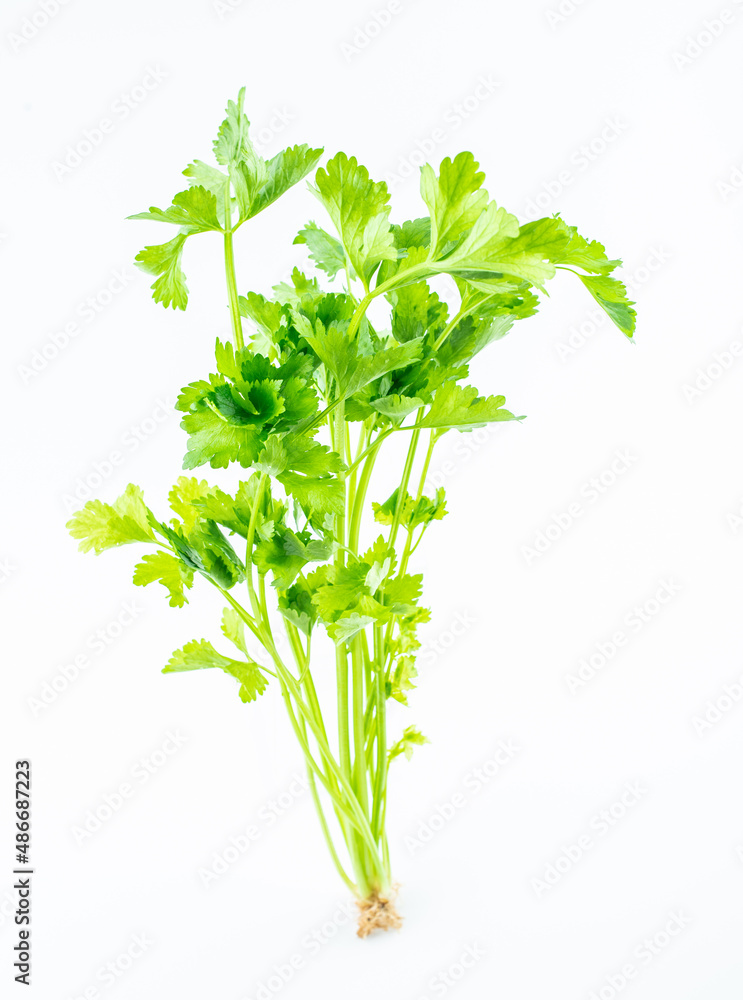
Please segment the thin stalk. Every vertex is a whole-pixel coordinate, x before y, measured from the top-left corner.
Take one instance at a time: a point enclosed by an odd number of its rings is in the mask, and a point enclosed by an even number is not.
[[[256,635],[272,657],[276,666],[279,682],[291,697],[309,726],[318,745],[320,752],[326,760],[345,797],[336,799],[339,805],[346,812],[366,844],[377,855],[376,847],[366,815],[360,809],[351,784],[333,756],[312,712],[302,698],[296,679],[284,664],[270,636],[263,630],[259,630]],[[313,767],[331,796],[334,790],[326,784],[324,775],[314,760],[307,743],[298,732],[298,737],[308,760],[312,762]],[[235,609],[246,623],[253,623],[246,610],[223,588],[214,584],[224,597]],[[287,704],[290,711],[290,717],[296,732],[298,726],[290,700]]]
[[[419,502],[423,495],[425,484],[437,437],[437,432],[433,428],[430,432],[428,448],[426,454],[420,476],[418,489],[415,500],[416,504]],[[417,544],[411,548],[412,542],[413,532],[409,531],[407,537],[403,553],[400,564],[400,575],[405,574],[409,559]],[[422,537],[423,531],[418,540]]]
[[[311,766],[307,763],[307,774],[310,791],[320,823],[324,838],[337,871],[347,886],[352,892],[356,892],[356,887],[346,872],[338,856],[327,822],[317,787],[314,773]],[[304,720],[301,724],[306,742],[306,730]]]
[[[226,183],[224,197],[225,215],[224,246],[225,268],[233,335],[235,343],[235,347],[239,350],[243,348],[244,344],[236,281],[233,242],[233,231],[231,223],[232,212],[230,194],[230,185]]]
[[[373,799],[373,808],[371,820],[372,833],[377,841],[380,837],[383,829],[384,821],[388,764],[387,757],[386,724],[386,678],[382,663],[383,645],[380,627],[375,627],[375,647],[380,646],[379,654],[376,658],[375,699],[376,715],[375,720],[377,755]]]
[[[390,427],[380,432],[371,444],[356,458],[347,471],[349,473],[355,470],[370,454],[378,449],[386,438],[399,428]]]
[[[327,736],[324,722],[309,664],[309,655],[303,651],[297,628],[284,618],[285,630],[296,662],[300,672],[300,681],[305,690],[308,706],[313,715],[324,738],[327,742]],[[347,817],[338,807],[334,797],[341,794],[337,783],[325,763],[324,767],[327,780],[334,788],[334,794],[331,799],[337,819],[346,843],[350,834]]]
[[[365,760],[364,699],[365,678],[364,673],[364,664],[360,638],[357,634],[353,639],[351,645],[352,675],[352,705],[354,752],[354,759],[353,770],[354,786],[361,807],[366,812],[368,808],[368,795]]]
[[[349,547],[355,552],[357,551],[364,504],[370,480],[383,438],[378,437],[372,446],[367,451],[367,455],[364,466],[358,481],[349,527]]]
[[[415,425],[412,429],[412,435],[408,450],[401,480],[398,490],[396,507],[388,541],[388,546],[393,547],[399,530],[402,511],[404,507],[404,500],[412,470],[420,434],[420,429],[419,425],[422,418],[422,408],[418,412],[418,418]]]
[[[354,768],[351,752],[350,703],[349,672],[346,643],[338,642],[335,647],[339,757],[340,768],[345,780],[352,788],[355,804],[366,818],[366,810],[358,799],[358,789],[354,780]],[[337,545],[335,564],[341,570],[345,565],[345,543],[346,511],[348,503],[348,486],[343,471],[338,474],[344,489],[343,513],[336,514],[335,533]],[[335,405],[334,418],[330,422],[331,440],[335,451],[341,456],[345,455],[346,435],[345,405],[342,399]],[[366,881],[367,859],[364,843],[354,830],[349,830],[347,838],[347,844],[357,877]]]
[[[269,477],[263,472],[259,481],[249,523],[246,544],[246,557],[245,561],[246,567],[247,585],[252,607],[257,618],[261,616],[261,609],[255,593],[253,578],[253,548],[257,523],[266,482]]]
[[[350,776],[352,771],[349,730],[349,700],[347,655],[345,643],[337,643],[336,648],[337,699],[340,763],[346,775]],[[345,502],[347,487],[343,473],[338,474],[344,488],[344,513],[336,514],[335,527],[335,535],[338,546],[335,558],[335,564],[338,569],[345,567]],[[334,450],[339,454],[343,454],[345,438],[345,421],[344,406],[342,402],[336,409],[334,424],[331,429]]]

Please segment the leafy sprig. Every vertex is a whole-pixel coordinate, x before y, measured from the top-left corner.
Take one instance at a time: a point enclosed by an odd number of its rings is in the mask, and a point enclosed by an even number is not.
[[[174,653],[164,673],[217,668],[235,679],[243,702],[256,700],[273,681],[283,696],[289,720],[307,761],[310,787],[338,873],[361,899],[386,897],[392,882],[385,829],[388,767],[428,741],[415,726],[406,726],[397,741],[388,740],[388,701],[407,705],[417,680],[418,629],[431,615],[421,603],[422,576],[408,567],[427,529],[447,515],[444,489],[426,490],[433,451],[445,433],[523,419],[507,408],[504,395],[485,395],[467,382],[473,358],[536,312],[546,285],[560,270],[573,273],[628,339],[634,333],[635,311],[603,245],[583,237],[557,215],[522,224],[489,197],[479,165],[468,151],[421,170],[421,195],[427,215],[392,223],[389,192],[355,158],[339,152],[317,171],[310,188],[329,218],[325,225],[309,220],[296,237],[318,272],[310,276],[297,269],[269,295],[238,287],[233,250],[234,233],[314,169],[323,150],[292,145],[266,162],[251,144],[242,91],[228,109],[213,146],[216,165],[195,159],[184,171],[189,184],[166,209],[153,208],[132,217],[177,226],[176,237],[138,253],[137,264],[154,276],[153,298],[167,307],[186,309],[189,296],[180,260],[187,240],[201,232],[221,232],[233,342],[217,340],[212,371],[182,388],[177,403],[186,437],[184,470],[237,468],[238,478],[231,493],[194,476],[180,476],[169,494],[170,513],[160,520],[133,484],[112,504],[91,500],[68,523],[83,552],[140,543],[151,547],[134,567],[135,585],[160,584],[173,608],[186,605],[198,579],[206,580],[225,600],[221,631],[235,651],[227,657],[207,639],[192,640]],[[387,438],[406,434],[408,447],[396,490],[385,500],[367,502]],[[337,736],[333,738],[313,678],[328,667],[311,656],[317,640],[335,656]],[[370,318],[370,305],[379,298],[389,305],[389,323],[383,329]],[[458,294],[454,303],[441,298],[436,284],[440,275],[449,275]],[[264,649],[269,665],[260,665],[249,651],[248,636]],[[275,636],[283,627],[294,664],[290,666]],[[338,835],[346,848],[346,860],[335,849]]]

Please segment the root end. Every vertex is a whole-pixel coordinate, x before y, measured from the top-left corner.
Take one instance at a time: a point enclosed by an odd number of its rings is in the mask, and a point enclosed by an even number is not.
[[[359,909],[357,936],[361,938],[367,937],[375,930],[388,930],[392,929],[399,930],[403,922],[394,905],[394,899],[396,895],[396,889],[384,897],[376,892],[364,900],[356,902]]]

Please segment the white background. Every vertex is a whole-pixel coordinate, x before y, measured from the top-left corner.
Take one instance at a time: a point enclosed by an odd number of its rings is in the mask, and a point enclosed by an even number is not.
[[[371,2],[241,2],[220,11],[208,0],[70,1],[19,42],[21,27],[40,7],[8,0],[2,8],[3,178],[0,265],[4,281],[3,562],[3,838],[0,898],[3,995],[23,990],[11,981],[11,785],[14,760],[28,756],[34,764],[34,983],[30,994],[44,1000],[268,996],[413,1000],[437,996],[567,1000],[611,997],[740,1000],[743,812],[740,799],[743,707],[724,694],[743,672],[741,624],[743,358],[728,354],[741,335],[741,192],[723,187],[743,157],[738,124],[743,6],[729,2],[732,23],[719,22],[721,3],[587,0],[553,3],[402,2],[376,31]],[[446,436],[432,467],[452,510],[419,551],[433,618],[425,630],[419,689],[391,725],[419,724],[432,743],[395,767],[388,820],[405,930],[359,942],[343,912],[347,896],[326,855],[307,794],[300,794],[273,824],[264,819],[302,766],[276,692],[244,707],[224,676],[166,677],[159,672],[172,650],[193,637],[217,638],[219,606],[200,588],[183,611],[169,609],[159,587],[133,588],[134,547],[83,558],[63,528],[70,511],[90,493],[110,501],[132,480],[159,511],[179,468],[185,440],[169,404],[180,385],[207,374],[214,337],[228,333],[219,239],[199,236],[186,250],[192,300],[185,315],[156,307],[131,259],[142,245],[167,238],[156,224],[123,221],[127,214],[168,203],[190,158],[206,158],[226,101],[244,84],[248,114],[267,156],[296,141],[344,150],[393,183],[394,219],[422,214],[414,166],[420,140],[434,162],[468,148],[480,159],[492,197],[523,218],[535,197],[623,259],[639,305],[635,347],[607,322],[596,322],[592,302],[569,274],[554,281],[539,314],[476,360],[472,380],[529,419],[482,435]],[[292,237],[320,209],[303,184],[239,235],[239,289],[266,291],[306,256]],[[198,875],[251,824],[259,838],[209,890]],[[125,781],[134,794],[94,836],[74,832]],[[165,742],[169,731],[188,739],[145,783],[131,773]],[[594,817],[620,800],[627,782],[640,783],[642,797],[602,835]],[[151,944],[111,986],[98,977],[101,966],[121,958],[139,933]],[[54,169],[106,117],[114,127],[72,170]],[[520,749],[479,791],[473,776],[508,738]],[[525,550],[575,502],[583,512],[534,558]],[[41,709],[40,693],[81,653],[89,665]],[[585,483],[610,469],[618,451],[630,455],[629,467],[593,501]],[[675,911],[687,925],[648,961],[642,943],[661,931]],[[133,601],[138,615],[99,653],[94,640]],[[468,947],[481,956],[454,986],[439,979]],[[153,69],[161,81],[124,118],[122,102]],[[599,668],[573,692],[567,680],[591,654]],[[587,834],[594,845],[571,867],[561,853]],[[459,791],[465,803],[445,825],[432,817]],[[614,657],[597,653],[620,629],[628,639]],[[58,350],[49,346],[71,322],[78,334]],[[538,883],[556,863],[564,871],[548,890]],[[270,978],[299,955],[291,982]],[[663,606],[652,601],[664,581],[674,593]],[[113,272],[124,273],[125,288],[109,295]]]

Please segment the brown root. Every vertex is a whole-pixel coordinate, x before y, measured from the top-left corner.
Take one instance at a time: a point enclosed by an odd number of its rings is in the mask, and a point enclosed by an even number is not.
[[[357,935],[361,938],[367,937],[375,930],[401,929],[403,920],[394,906],[394,901],[396,894],[396,887],[391,892],[384,896],[374,892],[366,900],[357,901],[359,912]]]

